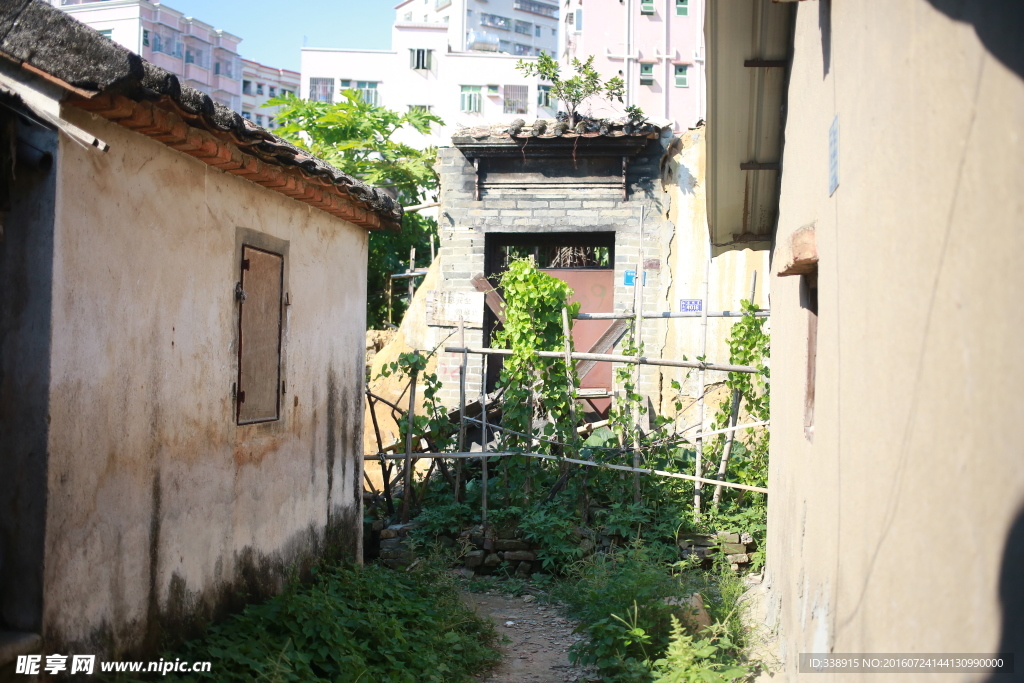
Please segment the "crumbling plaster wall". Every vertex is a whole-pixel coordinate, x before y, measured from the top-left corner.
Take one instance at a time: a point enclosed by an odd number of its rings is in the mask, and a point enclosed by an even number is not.
[[[797,10],[775,264],[787,262],[789,238],[799,228],[814,224],[819,258],[817,364],[813,441],[804,436],[804,406],[807,388],[808,312],[800,306],[800,277],[772,275],[772,428],[766,582],[769,586],[769,621],[778,631],[784,670],[776,679],[798,681],[798,653],[987,653],[1021,651],[1023,637],[1020,578],[1024,484],[1019,431],[1024,364],[1020,350],[1024,288],[1022,217],[1024,213],[1024,81],[1020,67],[1019,28],[1001,17],[1013,3],[955,4],[962,22],[941,9],[954,3],[896,0],[888,2],[801,3]],[[838,189],[829,191],[829,129],[839,119]],[[997,51],[999,34],[1006,28],[1017,70]],[[982,675],[932,675],[935,680],[989,680]],[[859,680],[860,675],[820,674],[815,681]]]
[[[708,300],[705,305],[709,311],[739,310],[741,300],[749,300],[755,271],[757,278],[754,302],[762,308],[768,308],[768,273],[770,252],[766,250],[738,249],[712,255],[706,213],[705,185],[707,129],[703,126],[683,132],[677,137],[665,161],[662,177],[670,198],[667,217],[675,230],[661,234],[661,251],[667,255],[661,285],[660,311],[679,311],[681,299],[702,299],[705,274],[708,280]],[[664,334],[664,358],[694,360],[700,353],[703,332],[700,317],[644,322]],[[679,381],[683,388],[683,424],[690,425],[700,420],[695,400],[699,394],[698,371],[673,368],[661,368],[660,414],[674,416],[676,392],[671,389],[671,380]],[[707,318],[706,357],[710,362],[730,363],[728,339],[737,318]],[[712,418],[719,402],[731,400],[725,388],[717,388],[707,396],[707,418]],[[727,376],[724,372],[706,371],[705,382],[710,385],[724,382]]]
[[[154,651],[162,633],[182,632],[192,620],[238,604],[242,591],[255,598],[278,590],[290,566],[304,563],[329,545],[358,558],[361,551],[361,452],[367,238],[364,230],[179,153],[141,135],[71,108],[67,118],[111,144],[105,155],[61,137],[55,230],[44,634],[54,652],[73,646],[84,652]],[[240,276],[236,229],[247,228],[289,242],[282,377],[287,382],[280,421],[237,427],[232,385],[237,381],[237,305],[233,289]]]

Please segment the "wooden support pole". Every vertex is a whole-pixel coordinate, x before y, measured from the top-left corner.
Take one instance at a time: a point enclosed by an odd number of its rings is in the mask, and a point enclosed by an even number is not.
[[[460,391],[459,414],[459,428],[457,444],[457,450],[462,453],[465,449],[466,423],[465,419],[466,393],[466,380],[468,365],[468,354],[463,350],[459,373],[459,387]],[[455,503],[461,502],[461,487],[462,465],[461,460],[456,462],[455,484]],[[465,348],[465,335],[464,318],[460,313],[458,333],[459,332],[459,344]]]
[[[643,228],[645,207],[641,206],[640,237],[637,264],[634,279],[634,341],[638,356],[642,349],[643,293],[644,270],[643,265]],[[633,452],[633,468],[639,468],[641,463],[641,434],[640,419],[641,413],[639,404],[634,403],[633,408],[634,435]],[[634,502],[638,504],[641,500],[641,485],[639,472],[634,472]],[[636,364],[634,392],[639,395],[641,374],[640,364]]]
[[[408,281],[408,295],[409,299],[407,307],[407,312],[411,308],[415,292],[415,287],[414,278],[410,277]],[[410,252],[410,263],[408,271],[409,275],[415,273],[415,261],[416,251],[415,247],[411,247]]]
[[[724,481],[736,433],[735,427],[739,417],[739,410],[742,397],[742,393],[738,390],[734,390],[733,394],[728,426],[733,429],[727,433],[726,441],[718,470],[718,479]],[[720,484],[715,486],[712,506],[716,511],[719,507],[723,487]],[[756,292],[757,276],[757,271],[753,271],[752,278],[750,302],[753,305]]]
[[[413,434],[415,423],[415,416],[416,402],[415,404],[417,371],[414,369],[411,376],[407,430],[405,442],[404,479],[404,486],[401,513],[401,522],[406,524],[409,520],[410,510],[410,500],[412,496],[412,465],[411,458],[413,442]],[[413,354],[418,357],[419,352],[414,350]]]
[[[702,510],[702,500],[703,450],[704,438],[702,434],[706,415],[705,389],[705,368],[701,367],[699,371],[698,386],[698,416],[699,424],[696,442],[694,499],[694,521],[699,520]],[[707,337],[707,319],[710,267],[710,251],[706,260],[702,291],[702,309],[700,341],[700,357],[704,359],[706,355]]]
[[[485,540],[487,536],[488,471],[487,448],[488,439],[486,381],[487,357],[483,356],[482,361],[480,392],[481,420],[481,485],[481,514],[482,524]]]

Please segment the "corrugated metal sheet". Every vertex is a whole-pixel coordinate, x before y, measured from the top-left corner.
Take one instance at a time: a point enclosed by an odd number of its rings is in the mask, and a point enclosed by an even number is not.
[[[779,61],[788,63],[791,46],[792,6],[765,0],[729,0],[709,2],[706,17],[708,104],[708,218],[712,241],[717,253],[733,248],[768,248],[774,231],[778,209],[778,186],[781,158],[787,68],[778,66]]]

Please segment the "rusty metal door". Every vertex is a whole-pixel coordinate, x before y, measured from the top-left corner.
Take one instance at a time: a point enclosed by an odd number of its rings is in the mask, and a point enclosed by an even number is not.
[[[566,283],[575,291],[569,303],[580,302],[580,313],[614,312],[614,270],[607,268],[573,269],[545,269],[541,271]],[[579,352],[591,352],[598,341],[609,332],[615,321],[605,320],[575,320],[573,327],[573,341],[575,350]],[[612,365],[608,363],[594,363],[584,370],[585,374],[580,379],[580,389],[606,389],[610,394],[612,386]],[[609,398],[594,398],[584,400],[587,412],[594,412],[606,417],[611,402]]]
[[[243,424],[276,420],[279,416],[281,331],[283,302],[283,256],[244,245],[242,255],[239,330],[239,369],[237,403],[237,422]]]

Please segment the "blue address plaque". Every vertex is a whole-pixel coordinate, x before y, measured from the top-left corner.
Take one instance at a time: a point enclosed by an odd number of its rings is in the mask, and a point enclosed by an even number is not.
[[[702,300],[698,299],[680,299],[679,304],[679,312],[702,312]]]

